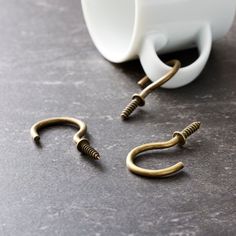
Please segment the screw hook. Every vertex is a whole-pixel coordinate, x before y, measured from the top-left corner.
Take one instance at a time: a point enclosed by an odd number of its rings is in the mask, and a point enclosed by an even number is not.
[[[121,117],[123,120],[128,119],[128,118],[138,106],[144,106],[145,104],[145,98],[152,92],[168,81],[177,73],[181,66],[181,65],[180,61],[176,60],[172,60],[166,63],[169,65],[174,67],[165,75],[161,78],[155,82],[151,83],[150,85],[143,89],[141,93],[139,94],[134,94],[132,98],[132,100],[123,111],[121,114]],[[141,87],[144,87],[150,80],[146,75],[145,77],[141,79],[138,83]]]
[[[80,152],[89,156],[96,160],[100,160],[100,156],[99,154],[95,149],[91,147],[88,140],[83,137],[86,133],[87,128],[86,124],[82,121],[74,118],[68,117],[55,117],[53,118],[45,119],[38,122],[34,124],[31,128],[30,132],[34,142],[39,143],[40,137],[38,131],[43,128],[46,127],[54,125],[62,124],[67,125],[71,125],[76,127],[80,130],[74,135],[73,140],[77,146],[77,148]]]
[[[173,133],[173,138],[168,141],[164,142],[160,142],[144,144],[133,149],[128,155],[126,160],[126,164],[128,169],[135,174],[148,177],[165,177],[176,173],[182,169],[184,168],[184,163],[180,162],[170,167],[162,169],[156,170],[145,169],[137,166],[134,162],[138,154],[142,153],[149,150],[161,149],[165,149],[174,146],[178,144],[180,145],[184,145],[188,137],[195,132],[200,128],[200,122],[194,122],[188,126],[182,131],[181,132],[177,131]]]
[[[140,88],[144,89],[147,85],[147,84],[151,84],[152,82],[147,75],[145,76],[136,83],[140,86]]]

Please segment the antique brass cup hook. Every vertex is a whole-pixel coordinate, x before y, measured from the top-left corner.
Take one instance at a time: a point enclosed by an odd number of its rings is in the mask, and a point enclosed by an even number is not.
[[[174,132],[173,137],[173,138],[168,141],[164,142],[160,142],[144,144],[133,149],[128,155],[126,161],[127,168],[132,172],[138,175],[149,177],[165,177],[176,173],[182,169],[183,167],[184,169],[184,163],[180,162],[170,167],[164,169],[154,170],[146,169],[139,167],[138,166],[134,164],[134,160],[136,159],[137,155],[146,151],[150,150],[161,149],[165,149],[174,146],[178,144],[180,145],[184,145],[188,137],[195,132],[200,128],[200,122],[195,122],[190,125],[186,127],[183,131],[179,132],[178,131]]]
[[[30,132],[33,139],[36,143],[38,143],[40,139],[40,137],[38,131],[42,128],[54,125],[62,124],[67,125],[71,125],[76,127],[80,130],[74,135],[73,140],[76,144],[79,151],[91,157],[96,160],[100,160],[100,156],[99,154],[95,149],[91,147],[88,140],[84,138],[87,128],[86,124],[82,121],[74,118],[68,117],[55,117],[53,118],[46,119],[38,122],[32,126]]]
[[[180,61],[176,60],[172,60],[166,63],[169,65],[174,67],[165,75],[161,78],[155,82],[151,83],[150,85],[143,89],[141,93],[139,94],[134,94],[132,98],[132,100],[123,111],[121,114],[121,117],[123,120],[128,119],[128,118],[138,106],[144,106],[145,104],[145,98],[152,92],[168,81],[177,73],[181,66],[181,65]],[[145,77],[141,79],[138,83],[141,87],[144,87],[146,83],[151,81],[150,80],[146,75]]]

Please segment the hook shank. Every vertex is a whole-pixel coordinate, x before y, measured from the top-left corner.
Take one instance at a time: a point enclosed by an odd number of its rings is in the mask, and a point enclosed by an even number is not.
[[[128,119],[128,118],[134,111],[138,106],[144,106],[145,104],[145,98],[152,92],[168,81],[177,73],[181,66],[181,65],[180,61],[176,60],[172,60],[168,62],[167,63],[167,64],[173,66],[170,71],[161,78],[155,82],[152,83],[142,90],[142,92],[138,94],[134,94],[131,101],[122,112],[121,115],[122,119]],[[146,76],[143,78],[138,82],[142,87],[149,82],[150,82],[149,78]]]

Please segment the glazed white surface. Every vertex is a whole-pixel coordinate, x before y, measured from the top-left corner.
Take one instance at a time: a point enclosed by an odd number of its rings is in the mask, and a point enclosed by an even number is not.
[[[189,66],[181,68],[177,74],[172,79],[162,86],[165,88],[175,88],[183,86],[191,82],[198,77],[205,66],[209,57],[211,51],[212,41],[223,37],[229,30],[233,22],[235,11],[235,0],[201,0],[197,1],[193,0],[121,0],[101,0],[97,1],[91,0],[81,0],[86,23],[91,36],[96,46],[103,56],[110,61],[117,63],[139,58],[145,72],[152,81],[158,80],[163,74],[167,73],[170,68],[159,59],[158,55],[168,52],[173,52],[179,50],[197,46],[199,51],[199,58]]]

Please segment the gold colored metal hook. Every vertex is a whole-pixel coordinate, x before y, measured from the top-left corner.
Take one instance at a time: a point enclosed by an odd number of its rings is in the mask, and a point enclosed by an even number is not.
[[[87,128],[86,124],[82,121],[74,118],[68,117],[52,117],[54,118],[45,119],[38,122],[32,126],[30,132],[34,142],[38,143],[40,139],[40,137],[38,131],[43,128],[49,126],[62,124],[65,125],[71,125],[76,127],[80,130],[74,135],[73,140],[76,144],[79,151],[91,157],[96,160],[100,160],[100,156],[99,154],[95,149],[91,147],[88,140],[83,137],[86,134]]]
[[[144,76],[144,77],[137,82],[137,83],[140,87],[140,88],[144,89],[145,87],[148,83],[152,83],[148,76]]]
[[[138,106],[144,106],[145,104],[145,98],[152,92],[156,89],[158,88],[168,81],[177,73],[181,66],[181,65],[180,61],[176,60],[172,60],[166,63],[169,65],[174,67],[165,75],[161,78],[155,82],[152,83],[145,88],[144,88],[140,94],[134,94],[132,98],[132,100],[123,111],[121,114],[121,117],[123,120],[128,119],[128,118]],[[146,75],[145,77],[141,79],[138,83],[141,87],[144,87],[150,80]]]
[[[179,132],[178,131],[173,134],[173,138],[168,141],[164,142],[160,142],[144,144],[133,149],[128,155],[126,160],[126,164],[128,169],[135,174],[148,177],[165,177],[176,173],[182,169],[184,168],[184,163],[180,162],[170,167],[162,169],[156,170],[145,169],[137,166],[134,162],[138,154],[142,153],[149,150],[161,149],[165,149],[174,146],[178,144],[180,145],[184,145],[187,138],[192,134],[197,131],[200,127],[200,122],[195,122],[190,125],[186,127],[183,131]]]

